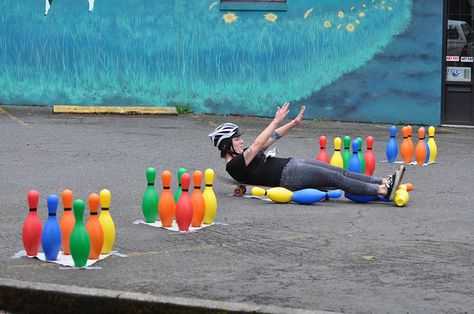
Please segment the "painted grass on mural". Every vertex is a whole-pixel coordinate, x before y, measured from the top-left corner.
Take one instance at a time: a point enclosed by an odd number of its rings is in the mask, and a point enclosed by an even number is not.
[[[149,106],[188,102],[194,112],[230,113],[235,112],[271,116],[275,104],[288,100],[303,99],[346,74],[362,66],[389,43],[393,37],[403,31],[411,18],[411,0],[344,1],[337,10],[333,0],[297,1],[286,13],[250,12],[237,12],[230,23],[222,18],[226,13],[215,7],[209,9],[213,1],[143,1],[133,5],[133,10],[125,0],[104,0],[96,4],[94,11],[90,13],[78,2],[54,3],[47,16],[43,16],[43,3],[31,0],[15,2],[0,0],[0,74],[0,103],[135,105]],[[309,17],[303,18],[310,8],[314,9]]]

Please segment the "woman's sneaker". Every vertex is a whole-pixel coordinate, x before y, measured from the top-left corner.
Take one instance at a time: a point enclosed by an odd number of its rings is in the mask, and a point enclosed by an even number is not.
[[[400,185],[406,169],[404,165],[401,165],[399,169],[395,171],[395,173],[389,176],[387,180],[386,186],[388,190],[385,196],[385,198],[390,199],[388,200],[393,200],[394,195],[396,191]]]

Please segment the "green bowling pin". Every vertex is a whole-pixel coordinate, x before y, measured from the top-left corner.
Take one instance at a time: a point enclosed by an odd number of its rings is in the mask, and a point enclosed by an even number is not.
[[[178,188],[174,195],[174,198],[176,205],[180,197],[182,192],[181,179],[182,174],[187,172],[187,169],[185,168],[179,168],[178,171],[177,175],[178,179]]]
[[[360,161],[361,170],[360,173],[364,174],[365,172],[365,162],[364,155],[362,153],[362,147],[363,141],[361,137],[359,137],[355,140],[357,140],[359,144],[358,156]]]
[[[90,250],[90,238],[89,236],[83,220],[84,218],[84,202],[80,199],[76,199],[73,203],[73,210],[75,218],[75,224],[70,237],[70,249],[73,260],[76,267],[85,267],[89,256]]]
[[[156,222],[157,217],[158,213],[158,193],[156,192],[155,185],[156,172],[155,168],[149,167],[146,171],[146,176],[148,185],[142,199],[142,206],[143,214],[147,223],[152,223]]]
[[[342,156],[343,157],[344,169],[348,170],[349,161],[352,156],[350,149],[351,144],[351,140],[350,136],[345,136],[344,139],[344,150]]]

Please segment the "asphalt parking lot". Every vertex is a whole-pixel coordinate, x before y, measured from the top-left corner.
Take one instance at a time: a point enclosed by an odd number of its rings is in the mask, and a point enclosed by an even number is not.
[[[223,162],[206,135],[219,124],[228,121],[240,124],[249,145],[270,120],[256,117],[200,115],[159,116],[147,115],[103,115],[53,114],[50,107],[4,106],[0,108],[0,201],[0,278],[3,282],[0,309],[14,311],[22,306],[6,300],[25,287],[43,288],[49,296],[61,292],[114,291],[136,301],[137,308],[148,309],[140,300],[147,300],[148,304],[176,304],[180,311],[294,312],[317,311],[359,313],[470,313],[474,311],[473,274],[474,186],[474,128],[437,128],[438,163],[427,167],[408,166],[404,181],[415,185],[406,208],[386,203],[358,204],[344,198],[306,206],[295,204],[277,204],[256,199],[232,196],[232,187],[216,181],[214,187],[218,202],[217,224],[194,233],[179,233],[132,223],[142,218],[141,199],[146,187],[145,169],[154,166],[159,174],[166,169],[174,173],[182,166],[191,171],[212,168],[219,174],[225,174]],[[43,221],[47,218],[46,198],[48,194],[59,194],[66,188],[72,189],[75,197],[86,200],[89,194],[107,188],[112,192],[111,213],[116,225],[117,235],[114,250],[127,256],[112,256],[97,263],[100,269],[70,270],[24,257],[18,259],[10,258],[22,249],[21,228],[28,212],[27,193],[31,188],[40,191],[39,214]],[[327,135],[330,149],[335,136],[375,136],[376,176],[386,176],[399,166],[384,162],[389,125],[306,120],[276,144],[279,156],[317,158],[319,135]],[[157,177],[157,190],[162,187]],[[30,308],[36,302],[28,300]]]

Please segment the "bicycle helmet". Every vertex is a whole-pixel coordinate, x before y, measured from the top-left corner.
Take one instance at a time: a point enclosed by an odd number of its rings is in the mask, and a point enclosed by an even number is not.
[[[214,146],[219,148],[223,140],[228,139],[232,139],[230,138],[241,136],[242,133],[240,132],[239,128],[236,124],[230,123],[224,123],[220,125],[217,128],[209,134]]]

